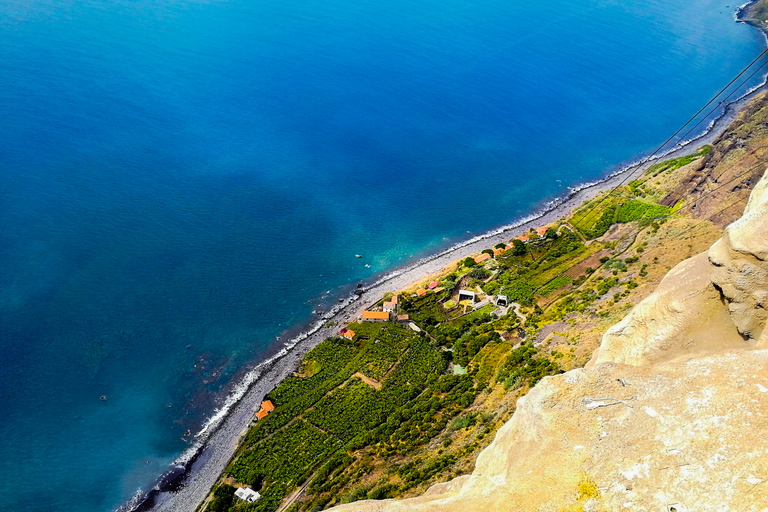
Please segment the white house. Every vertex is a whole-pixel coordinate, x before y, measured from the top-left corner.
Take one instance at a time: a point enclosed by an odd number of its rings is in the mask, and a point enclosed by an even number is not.
[[[458,298],[460,302],[466,300],[470,300],[473,304],[475,301],[476,296],[475,292],[474,292],[467,290],[463,290],[463,289],[459,291],[459,293]]]
[[[394,302],[384,302],[383,305],[383,311],[389,313],[394,312],[396,308],[396,303]]]
[[[249,503],[252,503],[258,500],[261,496],[259,493],[248,487],[237,488],[234,494],[239,498]]]

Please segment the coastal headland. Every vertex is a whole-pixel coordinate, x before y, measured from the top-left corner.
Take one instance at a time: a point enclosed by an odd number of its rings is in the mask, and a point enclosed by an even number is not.
[[[519,221],[473,238],[413,264],[397,269],[369,284],[299,335],[287,340],[284,350],[252,369],[235,390],[225,406],[199,436],[199,442],[190,449],[175,466],[162,476],[149,496],[137,496],[124,510],[155,510],[192,511],[199,507],[232,459],[243,437],[252,425],[254,414],[266,395],[299,369],[306,354],[326,339],[337,337],[341,327],[355,321],[363,311],[380,302],[383,296],[404,290],[415,291],[418,287],[453,271],[457,262],[500,244],[505,244],[532,228],[561,224],[588,201],[640,179],[662,159],[656,158],[622,167],[603,180],[578,187],[567,197],[557,199],[541,211]],[[703,176],[698,168],[703,159],[697,158],[675,171],[676,180],[666,181],[657,190],[679,195],[692,194],[687,202],[696,206],[676,215],[706,220],[706,228],[686,227],[688,233],[701,229],[684,252],[664,261],[664,268],[651,269],[648,283],[632,291],[628,300],[637,301],[652,291],[652,286],[676,263],[716,239],[725,225],[738,216],[743,203],[726,205],[724,196],[712,193],[696,203],[690,198],[707,195],[706,189],[683,190],[686,184],[705,183],[712,175]],[[693,142],[665,154],[663,160],[676,159],[697,153],[702,146],[713,145],[720,165],[727,165],[735,177],[737,168],[744,174],[746,161],[743,157],[735,164],[729,160],[742,146],[734,146],[734,141],[747,134],[751,138],[747,148],[755,162],[760,161],[758,148],[764,134],[753,132],[753,118],[761,115],[765,99],[762,95],[753,97],[757,90],[752,95],[726,105],[718,122]],[[581,345],[569,364],[560,369],[585,363],[598,344],[600,330],[627,311],[623,304],[591,327],[591,341]],[[539,343],[556,338],[566,330],[560,321],[555,328],[544,326],[531,332]],[[621,245],[631,238],[636,241],[637,233],[625,232],[619,227],[608,232],[606,241]],[[748,195],[756,168],[732,183]],[[514,408],[513,404],[505,415],[498,416],[495,430]],[[667,257],[671,251],[668,245],[659,250]],[[732,135],[748,126],[749,130],[738,137]],[[471,464],[462,468],[463,473],[471,470]],[[748,20],[761,27],[759,20]],[[423,490],[425,484],[410,492]],[[708,163],[714,157],[705,154]]]
[[[179,466],[177,477],[183,474],[181,485],[175,493],[159,492],[152,497],[156,510],[194,510],[205,497],[231,460],[239,441],[253,423],[253,417],[264,397],[286,378],[298,370],[306,353],[326,339],[338,337],[341,328],[358,319],[361,312],[381,301],[383,296],[405,290],[412,291],[455,270],[456,262],[499,244],[509,244],[510,240],[533,227],[555,225],[564,226],[563,219],[570,217],[570,226],[574,224],[573,213],[591,199],[647,176],[654,165],[658,168],[659,160],[653,160],[617,173],[603,181],[583,188],[550,209],[525,221],[475,238],[389,275],[366,287],[332,315],[322,319],[310,333],[298,337],[281,354],[257,368],[242,396],[235,402],[188,464]],[[670,238],[669,230],[691,216],[699,221],[679,230],[692,238],[686,251],[674,255],[669,246],[661,245],[658,254],[665,263],[643,270],[650,275],[647,283],[628,291],[624,304],[610,297],[614,302],[609,313],[585,331],[592,332],[591,341],[580,340],[577,351],[571,352],[567,364],[560,361],[559,370],[584,364],[598,343],[600,330],[621,316],[630,300],[636,301],[648,294],[667,269],[691,253],[700,250],[719,236],[720,230],[740,213],[738,204],[724,205],[725,196],[699,186],[725,165],[729,169],[732,185],[722,192],[739,187],[743,194],[749,192],[749,185],[758,171],[754,166],[763,155],[758,150],[764,133],[738,133],[746,126],[753,126],[755,118],[763,115],[764,96],[758,96],[746,105],[730,105],[719,125],[696,142],[667,155],[665,159],[679,159],[687,155],[699,155],[689,160],[681,160],[661,173],[653,198],[665,199],[671,208],[685,197],[686,207],[661,227],[661,233]],[[622,246],[633,240],[628,246],[637,247],[644,235],[621,224],[602,234],[600,242]],[[540,344],[560,338],[569,339],[562,333],[576,327],[546,321],[530,332]],[[745,146],[733,143],[748,135],[748,158],[741,155],[735,163],[731,159]],[[545,311],[558,300],[556,294],[541,302]],[[507,417],[514,408],[514,392],[508,400]],[[710,144],[715,148],[711,153],[704,154],[698,149]],[[459,472],[470,471],[473,456],[469,454],[470,464]],[[705,162],[709,173],[702,174],[701,163]],[[607,275],[618,269],[597,269]],[[550,348],[550,353],[559,352],[556,345]],[[496,427],[506,418],[500,414]],[[474,448],[475,454],[483,443],[478,443]],[[693,186],[693,190],[684,190],[686,185]],[[700,200],[691,202],[698,195]]]

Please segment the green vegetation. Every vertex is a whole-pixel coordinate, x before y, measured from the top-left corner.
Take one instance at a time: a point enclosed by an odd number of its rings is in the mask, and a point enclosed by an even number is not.
[[[495,415],[481,410],[486,393],[514,400],[546,376],[562,372],[560,364],[573,357],[573,350],[535,348],[529,341],[540,327],[589,308],[597,319],[606,311],[592,305],[597,301],[611,306],[639,285],[634,281],[647,275],[647,264],[636,265],[645,244],[640,240],[629,255],[619,255],[614,242],[586,241],[604,234],[613,223],[638,222],[639,227],[661,221],[673,212],[652,200],[658,194],[640,179],[617,192],[586,204],[560,229],[549,228],[543,237],[531,236],[529,242],[513,241],[512,248],[479,265],[471,257],[461,261],[456,271],[439,279],[445,290],[421,295],[399,294],[399,309],[423,330],[419,334],[400,324],[384,323],[351,324],[355,339],[330,338],[307,353],[298,372],[286,379],[267,396],[277,408],[248,431],[224,476],[258,490],[263,498],[250,505],[233,498],[234,488],[221,482],[215,487],[206,510],[275,512],[287,496],[302,487],[301,497],[288,509],[292,512],[318,511],[343,502],[401,497],[406,491],[465,472],[473,456],[500,423]],[[490,295],[502,294],[524,308],[522,319],[510,308],[499,308],[492,302],[475,310],[470,302],[456,308],[457,284]],[[662,162],[667,170],[686,163],[678,158],[672,163]],[[594,257],[612,250],[612,256]]]
[[[629,199],[625,196],[617,195],[621,192],[615,192],[589,202],[575,213],[571,222],[585,237],[592,239],[602,236],[614,224],[638,221],[641,226],[650,225],[654,220],[671,215],[672,212],[670,208],[645,199]]]
[[[686,156],[666,160],[655,164],[649,167],[646,173],[652,177],[664,172],[676,170],[706,155],[711,152],[713,146],[705,145],[699,149],[696,153]]]

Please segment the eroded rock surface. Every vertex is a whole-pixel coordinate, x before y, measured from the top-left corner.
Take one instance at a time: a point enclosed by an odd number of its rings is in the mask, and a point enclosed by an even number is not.
[[[515,414],[498,432],[493,443],[479,455],[474,473],[434,486],[421,497],[404,500],[366,501],[335,507],[336,511],[603,511],[768,511],[768,351],[767,307],[768,288],[768,174],[756,185],[744,214],[709,251],[677,265],[651,295],[604,335],[601,346],[587,367],[545,379],[520,400]]]

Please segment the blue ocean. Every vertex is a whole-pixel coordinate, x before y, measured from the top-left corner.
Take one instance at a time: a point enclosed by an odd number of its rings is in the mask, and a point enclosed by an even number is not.
[[[762,51],[765,41],[755,29],[735,22],[728,0],[554,0],[544,3],[516,0],[280,0],[0,0],[0,467],[0,501],[6,510],[110,512],[153,482],[184,449],[245,368],[273,354],[282,342],[276,336],[300,327],[362,280],[533,212],[577,184],[598,179],[614,168],[654,149]],[[759,83],[760,73],[742,88]]]

